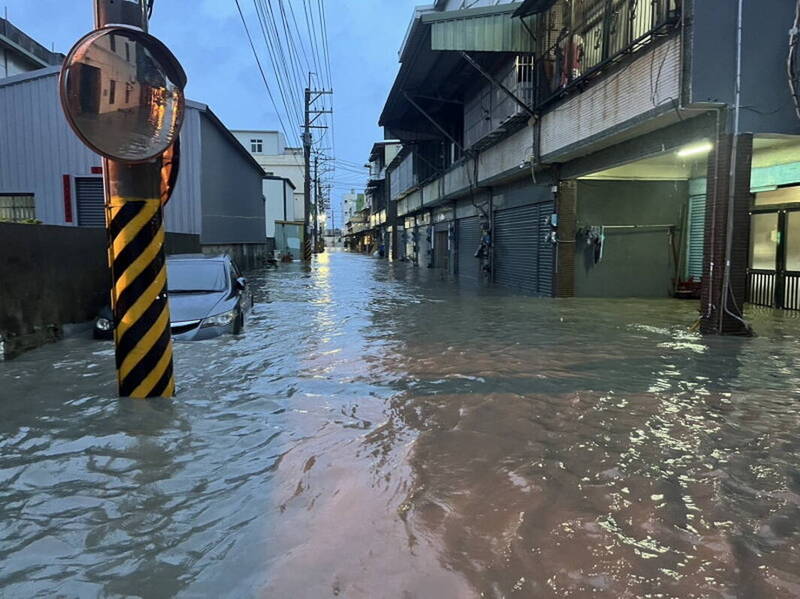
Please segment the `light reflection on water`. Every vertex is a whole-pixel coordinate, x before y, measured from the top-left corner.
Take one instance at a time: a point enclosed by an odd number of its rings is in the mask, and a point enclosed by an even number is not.
[[[787,314],[754,313],[756,340],[703,338],[687,331],[694,318],[693,304],[655,301],[536,300],[490,290],[459,289],[432,272],[345,253],[320,258],[311,274],[292,266],[250,277],[257,296],[245,336],[177,346],[178,401],[116,401],[110,345],[74,339],[33,352],[0,367],[0,596],[457,597],[568,596],[787,597],[800,596],[800,339],[800,321]]]

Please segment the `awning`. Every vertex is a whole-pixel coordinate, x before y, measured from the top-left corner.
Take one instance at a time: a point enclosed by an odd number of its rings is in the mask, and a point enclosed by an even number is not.
[[[491,7],[423,14],[422,23],[431,25],[431,50],[436,51],[501,52],[524,53],[532,53],[536,51],[535,40],[532,34],[533,26],[531,22],[511,18],[511,13],[521,6],[518,2]]]
[[[513,15],[513,17],[526,17],[544,12],[551,8],[555,4],[557,0],[525,0],[516,10]]]
[[[404,95],[436,97],[445,102],[452,99],[459,100],[464,87],[474,81],[476,74],[461,58],[460,51],[482,53],[481,60],[487,67],[503,61],[508,55],[535,52],[535,40],[525,25],[533,29],[529,20],[513,19],[511,14],[523,4],[516,2],[494,6],[450,11],[434,11],[417,13],[406,37],[400,57],[401,66],[380,118],[380,125],[386,128],[389,135],[408,141],[440,138],[430,131],[430,125],[409,102]],[[436,113],[437,103],[430,99],[424,107]]]

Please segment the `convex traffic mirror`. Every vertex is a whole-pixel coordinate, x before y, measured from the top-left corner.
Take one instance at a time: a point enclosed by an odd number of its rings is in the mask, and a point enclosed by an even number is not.
[[[61,73],[60,85],[61,101],[70,124],[80,138],[95,152],[113,160],[132,163],[149,161],[164,153],[178,138],[184,114],[186,75],[177,60],[167,47],[155,38],[137,29],[115,26],[95,31],[82,38],[68,54]]]

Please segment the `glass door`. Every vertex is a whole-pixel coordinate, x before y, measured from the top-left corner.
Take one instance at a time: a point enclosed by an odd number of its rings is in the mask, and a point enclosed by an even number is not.
[[[778,249],[781,238],[781,234],[779,225],[780,217],[779,212],[757,213],[751,215],[751,243],[748,299],[751,304],[770,307],[777,306],[776,289],[776,282],[778,267]]]
[[[783,259],[781,283],[782,291],[778,304],[785,308],[795,310],[800,310],[800,211],[790,211],[785,213],[782,240],[783,238]]]

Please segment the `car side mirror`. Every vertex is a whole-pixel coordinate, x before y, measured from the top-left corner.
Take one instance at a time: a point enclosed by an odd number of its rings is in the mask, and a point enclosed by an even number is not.
[[[244,277],[240,277],[236,279],[236,285],[239,290],[243,291],[246,287],[248,282],[246,278]]]

